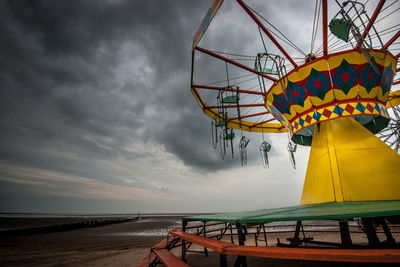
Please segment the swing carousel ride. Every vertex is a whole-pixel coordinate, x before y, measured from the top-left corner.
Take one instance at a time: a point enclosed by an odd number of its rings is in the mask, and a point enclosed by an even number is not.
[[[263,137],[260,149],[263,165],[269,167],[268,153],[273,145],[264,140],[264,135],[272,133],[285,133],[289,134],[288,151],[292,166],[296,167],[294,154],[298,145],[311,146],[311,150],[302,197],[301,204],[310,204],[337,201],[367,201],[400,199],[400,157],[397,153],[400,145],[400,124],[399,115],[400,93],[395,88],[400,82],[396,77],[398,71],[399,43],[399,3],[382,1],[376,4],[373,14],[368,14],[365,3],[351,1],[333,3],[336,10],[328,24],[327,1],[316,1],[310,48],[307,53],[301,49],[254,8],[241,1],[236,1],[250,18],[258,37],[253,54],[244,55],[235,51],[217,51],[198,46],[201,39],[222,1],[214,1],[193,40],[191,90],[204,113],[212,119],[212,136],[214,148],[219,147],[222,159],[229,151],[232,155],[237,142],[242,166],[247,163],[247,146],[250,141],[243,132],[261,132]],[[315,44],[320,23],[322,26],[322,43],[319,47]],[[283,43],[296,53],[297,58],[290,56]],[[235,143],[235,130],[241,134]]]
[[[204,254],[210,248],[220,253],[221,266],[226,266],[226,255],[237,255],[236,266],[246,266],[246,256],[312,260],[369,262],[400,262],[400,250],[386,222],[399,223],[400,209],[400,124],[400,100],[398,59],[400,55],[400,1],[329,1],[329,11],[327,0],[316,0],[312,25],[306,28],[300,17],[291,20],[301,22],[297,25],[290,25],[304,37],[306,32],[311,37],[307,43],[303,40],[293,41],[264,16],[260,5],[239,0],[229,4],[236,5],[248,19],[248,25],[238,25],[229,13],[218,14],[229,21],[229,26],[216,16],[219,25],[211,23],[224,0],[214,0],[193,39],[192,50],[191,91],[204,113],[211,118],[212,139],[214,148],[219,149],[222,159],[239,147],[241,165],[247,164],[247,147],[250,141],[245,132],[261,133],[263,140],[259,147],[263,166],[268,168],[270,163],[268,154],[273,146],[264,136],[270,134],[288,134],[287,148],[292,165],[296,167],[294,154],[298,145],[311,147],[300,205],[286,208],[185,217],[182,228],[171,230],[170,234],[181,242],[183,261],[192,243],[204,246]],[[342,249],[317,250],[309,249],[300,251],[298,247],[324,244],[305,237],[302,223],[306,220],[334,220],[338,222],[341,243],[336,245]],[[277,243],[280,249],[296,248],[298,250],[275,250],[267,245],[266,230],[267,222],[296,221],[295,237],[287,239],[291,244]],[[348,221],[359,221],[368,240],[368,248],[381,248],[377,250],[367,249],[360,251],[358,246],[352,243]],[[256,246],[245,246],[245,240],[252,227],[256,229],[255,236]],[[235,40],[241,33],[245,37],[254,37],[249,47],[245,47],[240,40]],[[222,224],[220,234],[209,235],[215,222]],[[231,236],[231,244],[210,239],[215,236],[219,241],[228,231]],[[387,239],[381,243],[377,235],[377,226],[382,227]],[[266,247],[257,247],[257,241],[260,233],[264,234]],[[232,225],[237,236],[239,246],[234,244]],[[200,42],[207,29],[208,39]],[[190,222],[202,222],[196,226],[190,226]],[[232,51],[227,51],[225,47],[232,47]],[[155,256],[155,262],[163,260]],[[278,19],[283,20],[284,11]],[[198,233],[190,232],[195,227]],[[303,239],[298,235],[303,230]],[[309,47],[304,51],[305,44]]]

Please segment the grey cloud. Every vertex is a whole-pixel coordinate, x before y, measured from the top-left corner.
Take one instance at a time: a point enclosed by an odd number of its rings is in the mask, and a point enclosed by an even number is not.
[[[1,3],[1,28],[4,33],[0,47],[2,56],[0,79],[1,84],[0,129],[0,159],[18,164],[52,170],[95,179],[114,184],[128,185],[125,181],[126,176],[140,187],[149,188],[142,177],[129,175],[124,171],[107,170],[102,161],[118,164],[115,159],[122,157],[128,162],[153,156],[125,148],[132,143],[158,143],[183,161],[186,165],[210,171],[224,167],[206,149],[204,143],[209,143],[209,137],[201,134],[201,125],[197,123],[187,129],[188,122],[196,122],[203,117],[189,90],[190,51],[191,39],[200,19],[194,20],[187,14],[203,15],[208,4],[201,1],[195,2],[182,1],[170,2],[160,1],[150,4],[146,1],[120,1],[116,2],[100,1],[6,1]],[[180,136],[190,136],[194,142],[185,139],[183,143]]]
[[[143,159],[148,161],[146,168],[152,169],[156,152],[136,149],[135,144],[152,147],[162,147],[184,164],[197,172],[208,173],[240,165],[235,141],[235,159],[221,161],[217,152],[211,148],[210,120],[202,113],[190,92],[190,74],[192,38],[208,8],[210,1],[161,1],[94,1],[38,1],[9,0],[0,2],[0,57],[0,160],[99,180],[113,184],[128,185],[128,179],[141,188],[153,188],[147,180],[158,179],[144,176],[129,169]],[[239,34],[233,31],[230,37],[233,50],[240,50],[244,42],[234,42],[237,38],[250,38],[248,33]],[[258,144],[254,141],[255,152],[248,157],[252,161],[258,162]],[[230,11],[232,4],[226,0],[223,7]]]

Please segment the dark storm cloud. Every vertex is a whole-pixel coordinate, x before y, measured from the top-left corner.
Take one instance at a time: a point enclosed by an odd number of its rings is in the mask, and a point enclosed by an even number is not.
[[[192,39],[211,1],[195,0],[148,1],[132,0],[39,1],[5,0],[0,3],[0,211],[69,211],[73,212],[98,211],[175,211],[186,206],[186,211],[196,211],[191,206],[202,205],[198,210],[213,209],[220,198],[229,199],[229,195],[241,195],[244,187],[239,183],[227,183],[233,176],[237,182],[246,177],[246,184],[250,190],[251,180],[264,183],[256,177],[259,172],[273,180],[275,168],[268,173],[263,170],[259,158],[260,135],[258,140],[249,134],[249,166],[255,172],[240,168],[238,153],[238,138],[234,141],[235,158],[221,161],[218,151],[213,151],[211,142],[210,119],[202,113],[190,91],[191,49]],[[233,1],[225,1],[217,17],[222,17],[216,25],[223,31],[209,31],[210,43],[204,37],[201,44],[210,49],[218,47],[225,51],[245,52],[255,33],[247,29],[248,18],[243,10],[238,11],[232,8],[238,5]],[[201,82],[219,78],[220,62],[204,70]],[[279,150],[278,145],[273,144],[271,156]],[[264,192],[258,191],[250,196],[265,196]],[[205,205],[205,195],[210,204]],[[221,194],[227,187],[226,196]],[[253,168],[256,163],[261,169]],[[207,179],[214,179],[211,184]]]
[[[204,136],[204,117],[189,91],[191,39],[209,4],[202,1],[1,1],[0,6],[0,28],[1,32],[0,53],[2,59],[0,63],[0,160],[80,175],[114,183],[125,183],[117,179],[111,180],[112,173],[103,172],[96,160],[113,160],[118,157],[132,160],[153,155],[127,150],[127,144],[139,142],[158,143],[182,160],[188,166],[210,171],[228,166],[233,163],[216,163],[217,156],[210,151],[210,135]]]

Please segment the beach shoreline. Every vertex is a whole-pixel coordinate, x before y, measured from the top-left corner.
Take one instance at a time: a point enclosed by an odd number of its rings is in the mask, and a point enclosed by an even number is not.
[[[131,220],[115,224],[104,225],[99,227],[78,229],[70,231],[25,235],[5,236],[0,239],[0,266],[24,266],[28,265],[41,266],[134,266],[149,254],[151,247],[165,238],[170,229],[181,226],[182,216],[165,216],[150,216],[137,220]],[[342,266],[338,263],[289,261],[275,259],[263,259],[249,257],[248,262],[250,266]],[[219,266],[219,254],[210,250],[207,257],[198,253],[188,253],[188,263],[192,266]],[[311,232],[306,232],[318,240],[329,241],[340,241],[340,233],[336,232],[325,233]],[[294,233],[268,233],[268,245],[275,245],[278,237],[284,241]],[[358,243],[367,244],[367,240],[364,234],[352,234],[352,239]],[[254,245],[254,238],[250,234],[245,245]],[[172,251],[176,256],[180,257],[181,248],[177,248]],[[229,266],[233,265],[234,257],[229,255],[228,260]],[[202,250],[203,248],[193,245],[193,249]],[[225,241],[230,242],[229,236],[224,236]],[[396,241],[400,240],[399,234],[395,234]],[[43,219],[42,226],[50,222]],[[24,224],[20,220],[19,227]],[[258,245],[265,245],[260,241]],[[381,233],[379,238],[384,238]],[[29,223],[25,221],[25,227]],[[59,219],[58,223],[63,221]]]
[[[164,238],[169,229],[177,226],[181,221],[182,216],[173,216],[153,217],[149,216],[138,220],[130,220],[119,223],[65,231],[24,235],[20,234],[0,237],[0,266],[24,266],[28,265],[39,266],[56,266],[63,265],[86,266],[133,266],[149,253],[151,247]],[[0,223],[3,229],[26,229],[34,226],[45,228],[52,224],[80,223],[88,218],[38,218],[34,219],[28,218],[9,218],[0,218]],[[106,221],[122,219],[121,217],[101,217]]]

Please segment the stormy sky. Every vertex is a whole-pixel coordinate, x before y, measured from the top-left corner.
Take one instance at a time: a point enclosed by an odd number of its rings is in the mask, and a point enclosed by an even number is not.
[[[287,134],[275,134],[268,137],[273,144],[270,170],[263,169],[259,155],[259,136],[255,134],[249,150],[249,164],[243,168],[238,159],[222,161],[211,145],[210,121],[199,108],[190,91],[190,72],[192,39],[211,1],[195,0],[144,1],[138,0],[40,1],[0,0],[0,87],[0,212],[107,212],[115,213],[130,212],[212,212],[246,210],[295,205],[299,203],[308,158],[309,148],[299,147],[296,157],[298,170],[293,170],[286,151]],[[287,17],[305,17],[312,21],[313,1],[306,1],[295,10],[292,3],[285,3],[280,6]],[[242,10],[240,15],[224,22],[244,31],[249,21]],[[281,26],[302,44],[301,31],[290,31],[290,21],[281,21]],[[232,1],[226,1],[221,8],[222,16],[237,12]],[[271,1],[270,17],[279,22],[279,16],[276,12],[277,1]],[[233,48],[246,50],[246,41],[239,39],[231,44]],[[230,38],[239,37],[231,26]]]

